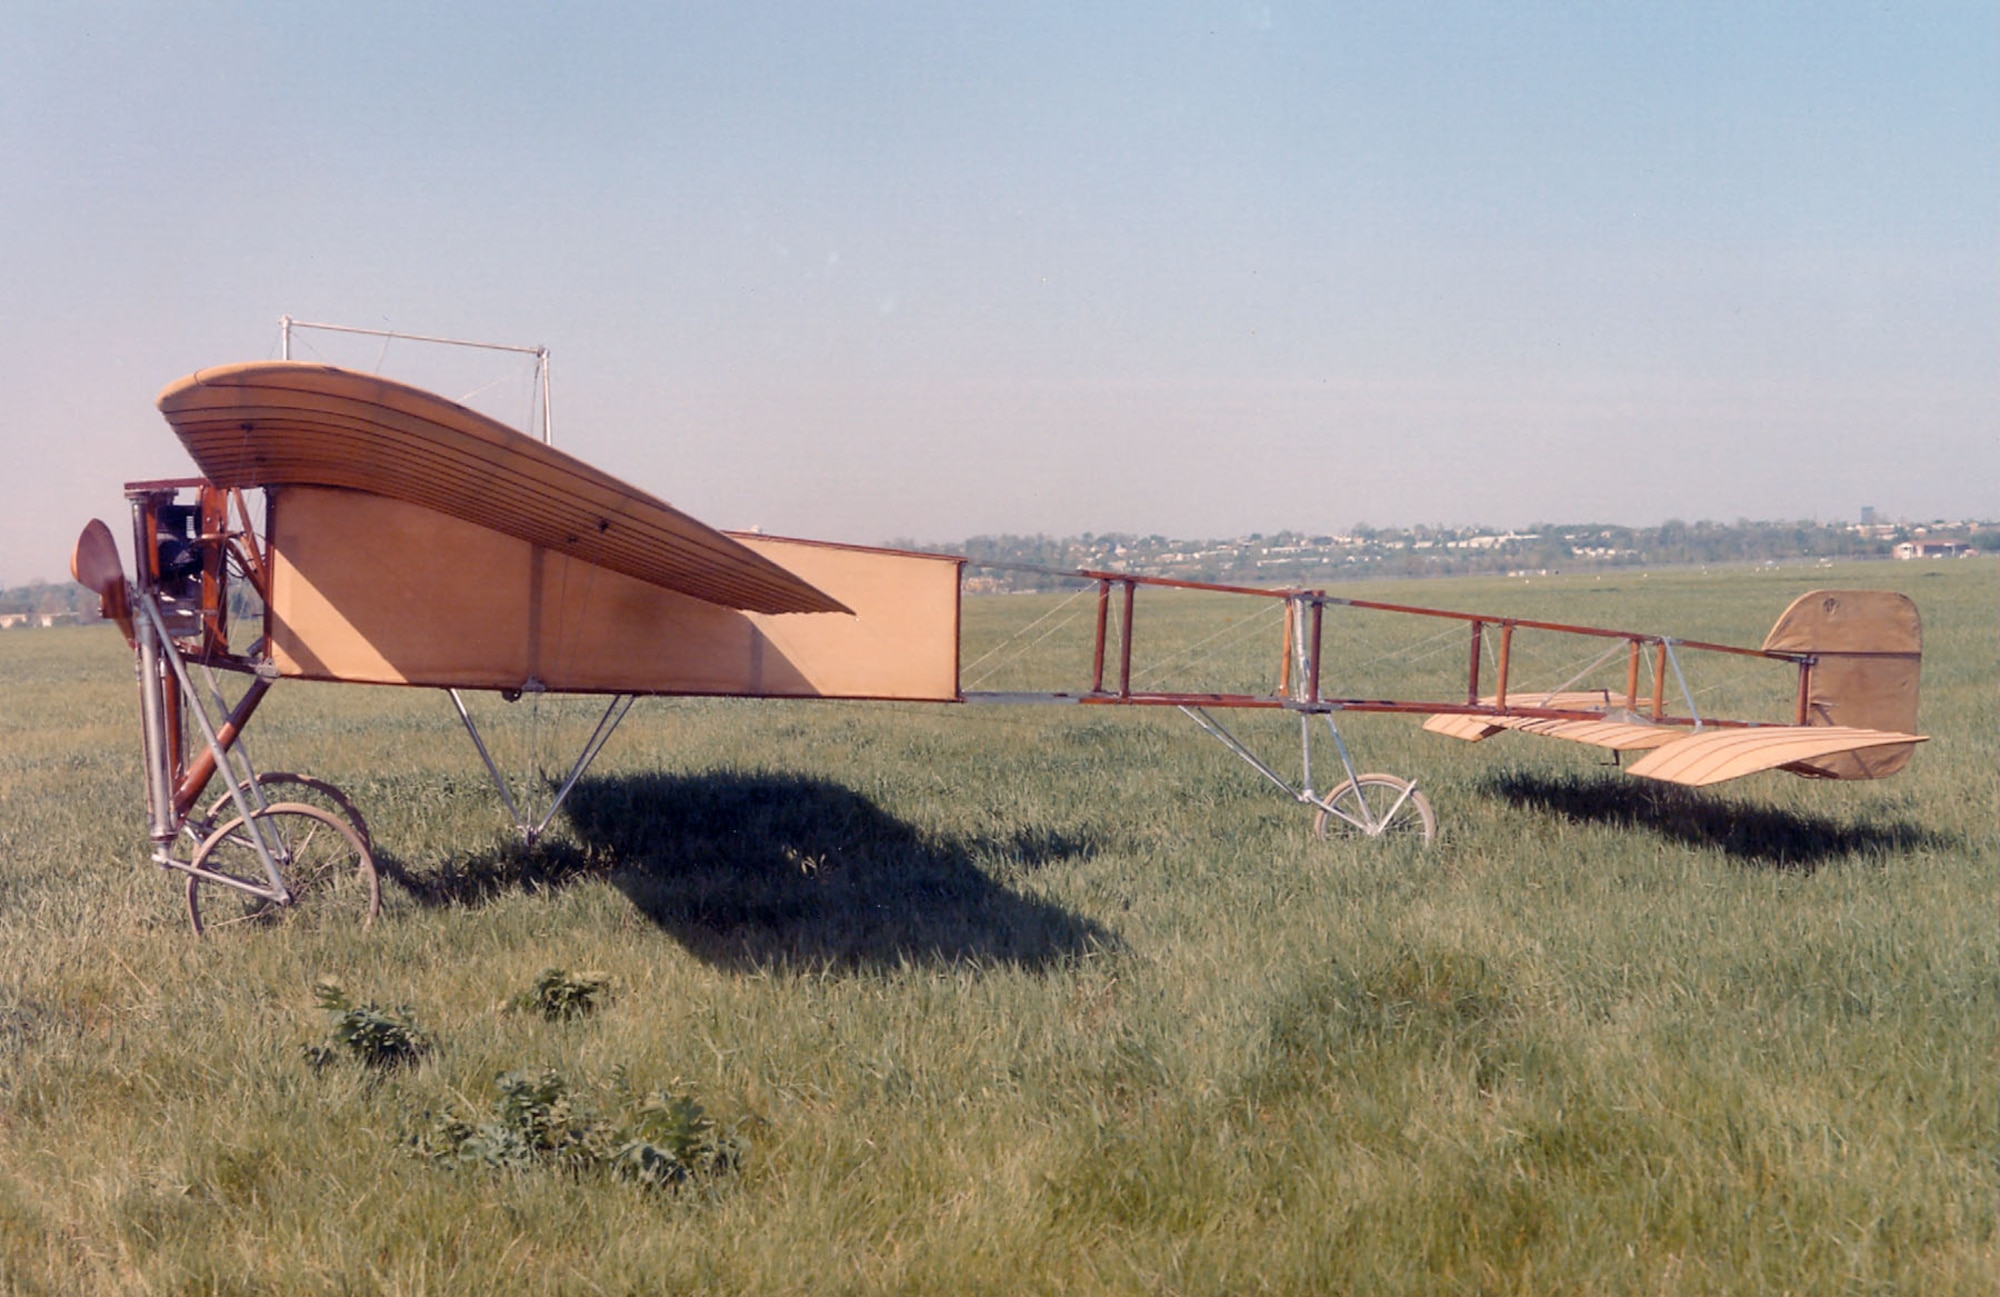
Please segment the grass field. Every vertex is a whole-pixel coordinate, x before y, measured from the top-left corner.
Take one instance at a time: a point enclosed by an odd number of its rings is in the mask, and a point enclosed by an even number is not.
[[[1597,751],[1512,736],[1464,746],[1387,716],[1343,723],[1363,766],[1420,778],[1443,823],[1435,848],[1313,839],[1307,817],[1177,716],[1128,710],[643,700],[545,844],[518,850],[448,705],[433,692],[283,684],[252,731],[260,763],[334,778],[367,812],[386,871],[384,920],[362,935],[298,924],[192,939],[175,882],[146,863],[131,657],[109,628],[0,635],[0,1290],[50,1292],[1991,1292],[1995,1283],[2000,1104],[1996,1073],[1996,735],[2000,735],[1994,564],[1982,562],[1369,586],[1366,593],[1754,644],[1789,598],[1816,585],[1889,585],[1914,595],[1925,619],[1924,747],[1901,777],[1855,786],[1763,774],[1702,797],[1651,787],[1599,767]],[[474,1124],[505,1099],[497,1078],[550,1067],[568,1082],[577,1130],[588,1108],[609,1128],[648,1090],[695,1098],[734,1150],[675,1189],[632,1182],[576,1158],[502,1166],[427,1156],[445,1113]],[[306,1061],[331,1024],[313,989],[327,976],[357,1001],[404,1007],[430,1048],[400,1068]],[[606,974],[610,996],[595,1013],[550,1021],[513,1003],[548,966]],[[572,710],[485,703],[511,762],[579,729]],[[1054,601],[999,595],[967,604],[967,660]],[[1361,635],[1340,659],[1384,671],[1418,656]],[[1275,716],[1246,726],[1278,758],[1296,742]]]

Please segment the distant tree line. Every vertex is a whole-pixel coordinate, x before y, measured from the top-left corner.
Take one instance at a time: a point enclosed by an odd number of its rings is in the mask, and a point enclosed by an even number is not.
[[[1010,534],[980,535],[961,542],[921,542],[899,537],[889,547],[963,555],[973,561],[969,590],[1048,589],[1064,584],[1060,578],[1017,569],[1106,570],[1240,584],[1317,586],[1329,582],[1368,578],[1581,571],[1620,567],[1743,564],[1825,558],[1861,560],[1890,557],[1898,542],[1919,538],[1960,541],[1982,554],[2000,553],[2000,524],[1989,521],[1870,526],[1783,521],[1687,522],[1673,518],[1654,528],[1633,528],[1610,524],[1535,524],[1519,531],[1464,527],[1377,528],[1360,523],[1343,533],[1279,532],[1226,539],[1178,539],[1156,534],[1090,533],[1067,537]],[[84,622],[98,619],[98,597],[73,582],[35,581],[0,592],[0,615],[70,614]],[[255,595],[239,584],[232,589],[232,618],[256,616]]]
[[[1095,569],[1240,584],[1314,585],[1351,579],[1599,570],[1612,567],[1749,564],[1818,559],[1886,559],[1903,539],[1956,539],[1983,553],[2000,552],[2000,524],[1946,523],[1910,527],[1739,520],[1733,523],[1671,519],[1656,527],[1636,528],[1602,523],[1536,524],[1519,531],[1462,527],[1377,528],[1361,524],[1344,533],[1277,532],[1226,539],[1191,540],[1124,533],[1066,536],[979,535],[961,543],[923,545],[899,540],[895,545],[964,555],[973,561],[973,589],[1013,590],[1051,588],[1063,583],[1054,577],[1010,569],[1007,564],[1060,570]]]
[[[74,582],[54,583],[38,580],[25,585],[0,591],[0,615],[27,614],[33,616],[48,614],[72,614],[83,620],[95,620],[98,615],[99,600],[95,594]]]

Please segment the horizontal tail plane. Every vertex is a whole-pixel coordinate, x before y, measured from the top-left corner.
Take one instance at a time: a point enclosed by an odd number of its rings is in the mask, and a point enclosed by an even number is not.
[[[1433,715],[1424,725],[1431,732],[1475,742],[1506,730],[1578,742],[1619,752],[1642,751],[1646,754],[1624,769],[1634,776],[1699,787],[1765,770],[1780,769],[1807,777],[1851,780],[1884,778],[1905,768],[1922,736],[1916,732],[1921,660],[1921,622],[1913,601],[1892,591],[1820,590],[1801,595],[1781,615],[1759,651],[1765,656],[1795,663],[1800,676],[1793,722],[1703,724],[1699,718],[1649,716],[1609,689],[1538,694],[1527,689],[1480,699],[1486,711]]]

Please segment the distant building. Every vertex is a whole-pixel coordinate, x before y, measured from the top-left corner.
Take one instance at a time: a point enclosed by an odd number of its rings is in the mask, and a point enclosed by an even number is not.
[[[1934,558],[1968,557],[1974,552],[1972,546],[1963,542],[1944,540],[1917,540],[1899,543],[1894,547],[1893,554],[1896,559],[1905,561]]]
[[[1876,523],[1876,510],[1874,506],[1862,506],[1860,513],[1860,522],[1863,527],[1873,527]]]

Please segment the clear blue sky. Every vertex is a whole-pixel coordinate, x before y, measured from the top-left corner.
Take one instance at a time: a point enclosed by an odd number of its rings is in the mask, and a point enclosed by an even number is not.
[[[852,540],[1122,530],[1197,537],[1286,527],[1745,517],[1992,516],[2000,512],[2000,19],[1993,4],[721,5],[104,4],[87,1],[0,9],[0,353],[14,398],[0,426],[20,484],[0,519],[0,585],[63,574],[71,539],[92,513],[122,524],[121,482],[189,470],[151,401],[166,381],[203,366],[275,355],[278,315],[551,346],[558,444],[716,524]],[[434,357],[320,336],[304,354],[429,382],[457,398],[484,384]],[[473,402],[518,421],[527,407],[516,371]]]

